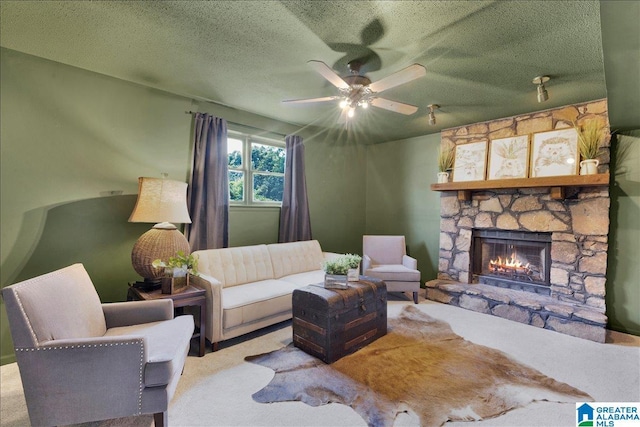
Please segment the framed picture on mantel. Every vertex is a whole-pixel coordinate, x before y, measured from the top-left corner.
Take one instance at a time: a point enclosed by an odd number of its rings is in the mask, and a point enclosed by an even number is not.
[[[579,163],[578,138],[577,131],[573,128],[562,129],[545,132],[535,133],[533,137],[531,160],[531,177],[543,177],[554,176],[577,175]]]
[[[487,176],[489,180],[500,179],[527,178],[529,166],[529,135],[523,135],[491,140],[490,142],[488,166],[488,172]]]
[[[453,171],[453,182],[474,181],[485,180],[486,170],[487,147],[488,143],[487,139],[482,141],[460,144],[455,147],[455,151]]]

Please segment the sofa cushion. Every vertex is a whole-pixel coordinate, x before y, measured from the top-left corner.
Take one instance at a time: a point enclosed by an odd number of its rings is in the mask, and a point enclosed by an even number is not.
[[[192,253],[198,257],[198,270],[205,274],[213,277],[220,281],[224,287],[229,287],[247,283],[270,279],[274,278],[270,254],[266,245],[256,245],[254,246],[249,246],[230,248],[201,250]]]
[[[402,281],[411,282],[420,281],[420,271],[411,269],[401,265],[374,265],[365,271],[364,275],[380,279],[386,281]]]
[[[290,312],[292,305],[292,292],[297,286],[290,282],[279,280],[266,280],[223,289],[223,327],[226,329],[231,328],[289,310]]]
[[[193,315],[183,315],[167,321],[152,322],[130,326],[118,327],[108,329],[105,336],[141,336],[147,338],[145,341],[147,357],[147,362],[144,371],[144,383],[147,387],[167,385],[177,369],[181,370],[183,365],[182,354],[189,345],[194,329]]]
[[[302,287],[311,284],[322,284],[324,281],[324,271],[318,269],[318,270],[295,274],[283,277],[278,280],[286,281],[293,284],[297,287]]]
[[[274,278],[277,279],[294,274],[311,271],[320,270],[324,259],[320,245],[317,240],[272,244],[266,245],[270,254],[273,267]]]

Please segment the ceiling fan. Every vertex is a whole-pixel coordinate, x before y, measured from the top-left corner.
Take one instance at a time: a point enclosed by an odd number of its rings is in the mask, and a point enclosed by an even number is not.
[[[348,117],[354,117],[356,107],[366,108],[370,105],[405,115],[412,115],[418,110],[417,106],[412,105],[379,97],[378,94],[392,88],[409,82],[426,75],[426,68],[419,64],[414,64],[373,83],[369,78],[359,73],[363,62],[355,60],[348,63],[350,74],[341,78],[335,71],[323,62],[311,59],[308,64],[328,81],[339,89],[340,95],[315,98],[288,100],[282,102],[292,104],[323,102],[340,100],[339,104]]]

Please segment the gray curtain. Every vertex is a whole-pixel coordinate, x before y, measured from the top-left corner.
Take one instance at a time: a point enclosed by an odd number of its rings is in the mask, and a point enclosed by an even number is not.
[[[185,226],[185,234],[192,251],[228,247],[228,222],[229,200],[228,177],[227,130],[227,123],[225,119],[215,117],[205,113],[195,113],[194,120],[194,142],[192,172],[187,193],[187,199],[192,223]]]
[[[305,174],[304,151],[303,138],[292,134],[285,137],[286,147],[286,154],[284,191],[281,211],[279,233],[279,242],[290,242],[307,240],[311,240],[311,230]]]

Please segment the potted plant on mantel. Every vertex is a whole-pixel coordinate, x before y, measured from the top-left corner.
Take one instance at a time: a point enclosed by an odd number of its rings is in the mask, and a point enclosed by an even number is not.
[[[437,180],[438,183],[447,183],[449,180],[449,171],[453,168],[454,158],[454,149],[451,145],[445,146],[441,145],[438,156],[438,165],[439,171],[437,175],[438,179]]]
[[[359,281],[359,267],[362,259],[359,255],[351,254],[347,254],[322,262],[322,268],[325,273],[325,279],[324,284],[325,288],[338,289],[347,289],[349,281]]]
[[[167,262],[157,259],[153,261],[152,266],[155,268],[164,268],[164,274],[162,278],[161,290],[163,294],[173,294],[181,292],[187,289],[189,285],[189,275],[198,276],[197,268],[198,260],[193,254],[185,255],[183,251],[178,251],[175,257],[170,257]]]
[[[581,128],[574,123],[574,128],[576,129],[578,136],[578,144],[580,153],[583,160],[580,163],[580,175],[589,175],[598,173],[598,169],[599,161],[597,157],[600,153],[603,139],[605,126],[598,120],[590,120],[584,124]]]

